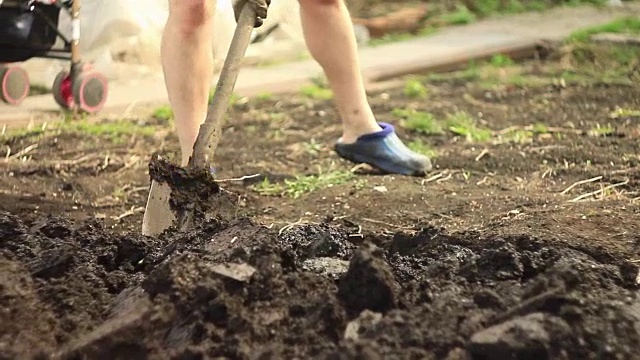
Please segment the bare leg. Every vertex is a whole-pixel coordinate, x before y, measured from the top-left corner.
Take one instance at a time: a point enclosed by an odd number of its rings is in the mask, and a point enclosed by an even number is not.
[[[334,93],[334,100],[343,124],[343,131],[342,142],[347,143],[353,142],[361,135],[381,130],[367,100],[358,58],[356,41],[349,13],[343,0],[299,0],[301,9],[301,18],[305,39],[310,53],[321,66]]]
[[[335,146],[337,153],[342,157],[358,163],[367,163],[388,172],[412,175],[423,175],[432,168],[430,159],[409,149],[398,137],[392,126],[378,123],[367,100],[363,79],[361,75],[355,36],[349,12],[343,0],[299,0],[302,25],[307,46],[311,54],[324,70],[334,95],[334,101],[343,123],[343,134]]]
[[[208,97],[213,71],[213,57],[211,43],[213,29],[212,24],[214,11],[216,6],[216,0],[169,0],[170,13],[165,28],[162,41],[161,55],[166,86],[170,103],[174,113],[177,133],[182,151],[182,165],[186,166],[191,155],[200,125],[206,119]]]

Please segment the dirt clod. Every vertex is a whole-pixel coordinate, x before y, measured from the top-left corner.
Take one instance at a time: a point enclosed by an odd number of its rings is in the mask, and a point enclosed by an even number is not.
[[[391,309],[396,305],[398,289],[394,276],[385,260],[383,251],[379,248],[372,244],[368,243],[357,250],[351,259],[348,271],[341,279],[339,291],[339,296],[353,313],[359,313],[364,310],[369,310],[379,312],[385,312]]]
[[[370,310],[364,310],[357,318],[348,323],[344,335],[345,339],[350,340],[357,341],[359,338],[361,332],[365,332],[367,328],[370,328],[374,326],[379,323],[382,318],[382,314],[369,311]]]
[[[149,173],[152,180],[170,185],[171,191],[169,202],[170,208],[179,220],[188,215],[190,224],[197,224],[204,220],[208,211],[213,207],[215,197],[220,194],[220,189],[209,169],[183,168],[177,166],[155,154],[149,163]]]
[[[523,317],[519,317],[479,332],[473,335],[470,340],[469,351],[475,359],[549,359],[556,358],[561,355],[560,348],[570,346],[570,344],[559,344],[571,331],[571,327],[562,319],[541,313],[533,313]]]

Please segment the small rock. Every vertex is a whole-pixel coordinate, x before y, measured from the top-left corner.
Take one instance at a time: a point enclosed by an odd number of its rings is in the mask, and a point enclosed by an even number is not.
[[[321,275],[336,279],[347,271],[350,262],[334,258],[324,257],[320,258],[314,258],[305,260],[302,265],[303,269]]]
[[[41,253],[41,256],[37,258],[30,263],[31,272],[32,276],[45,279],[61,277],[69,271],[74,264],[75,258],[74,258],[76,251],[72,246],[66,245],[59,248],[48,250]]]
[[[106,353],[115,353],[127,338],[127,348],[129,357],[137,358],[144,352],[143,347],[140,343],[148,329],[157,326],[157,320],[152,319],[153,310],[152,301],[139,289],[131,289],[118,297],[117,302],[110,317],[100,325],[88,332],[83,332],[76,338],[62,347],[58,353],[53,353],[52,359],[101,358],[102,350]]]
[[[534,313],[523,317],[518,317],[511,320],[483,330],[476,333],[472,336],[468,350],[473,357],[492,359],[496,360],[507,359],[550,359],[555,357],[555,343],[564,339],[571,334],[571,329],[565,321],[559,318],[541,313]],[[549,335],[553,333],[553,338]]]
[[[467,351],[463,349],[459,348],[455,348],[450,351],[449,352],[446,357],[445,360],[465,360],[470,359],[470,357]]]
[[[481,308],[498,309],[503,309],[505,308],[504,304],[502,300],[498,294],[492,290],[488,289],[483,289],[476,293],[473,298],[474,302],[477,306]]]
[[[373,190],[381,193],[385,193],[389,191],[388,190],[385,186],[375,186],[373,189]]]
[[[382,318],[382,314],[369,311],[365,310],[355,319],[347,324],[344,335],[345,340],[350,340],[357,341],[361,333],[365,330],[374,326],[379,323]]]
[[[379,312],[386,312],[396,305],[398,289],[394,276],[383,256],[382,250],[373,244],[369,243],[365,243],[356,251],[350,261],[348,270],[343,276],[340,281],[338,296],[346,305],[352,313],[359,313],[367,309]]]
[[[635,287],[640,285],[640,265],[628,262],[620,266],[620,272],[623,279],[625,283],[629,286]]]
[[[242,282],[247,282],[256,271],[256,269],[249,265],[245,263],[228,263],[216,265],[212,269],[213,272],[226,277]]]

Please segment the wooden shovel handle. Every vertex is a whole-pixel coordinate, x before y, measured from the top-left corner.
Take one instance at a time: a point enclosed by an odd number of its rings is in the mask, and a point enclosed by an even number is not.
[[[209,106],[205,122],[200,127],[198,136],[195,142],[192,156],[189,163],[191,167],[207,168],[215,155],[215,151],[219,142],[225,115],[228,109],[230,99],[235,87],[241,65],[250,42],[256,19],[256,13],[252,4],[247,1],[239,17],[234,35],[218,81],[212,102]]]

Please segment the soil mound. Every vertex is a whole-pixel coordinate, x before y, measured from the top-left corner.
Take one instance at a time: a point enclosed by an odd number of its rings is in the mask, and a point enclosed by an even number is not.
[[[560,245],[529,237],[484,237],[474,233],[449,234],[430,227],[415,235],[397,234],[390,238],[368,238],[355,244],[347,229],[328,224],[297,226],[281,234],[247,220],[211,221],[187,233],[169,233],[154,239],[134,234],[116,235],[95,222],[77,224],[52,216],[30,224],[5,212],[0,215],[0,248],[2,324],[0,358],[131,359],[193,359],[212,358],[255,359],[308,358],[331,359],[367,358],[530,359],[585,358],[637,359],[640,340],[640,309],[638,265],[608,255],[602,249]]]

